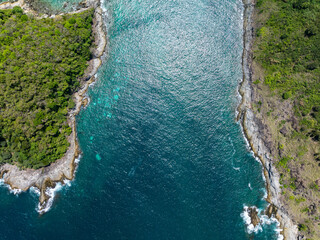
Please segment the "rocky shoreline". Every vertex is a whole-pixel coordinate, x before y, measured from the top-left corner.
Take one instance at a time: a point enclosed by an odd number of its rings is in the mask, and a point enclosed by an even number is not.
[[[280,221],[280,227],[282,230],[282,234],[286,240],[296,240],[298,236],[298,228],[290,218],[284,204],[280,200],[281,191],[279,182],[280,176],[276,169],[268,147],[268,141],[270,141],[264,131],[264,127],[261,121],[254,113],[252,104],[254,101],[255,96],[253,91],[252,76],[254,74],[254,70],[252,66],[252,50],[251,52],[254,36],[254,20],[255,0],[243,0],[245,9],[244,12],[244,47],[242,59],[243,69],[243,80],[240,85],[239,92],[242,98],[238,108],[238,119],[242,125],[243,131],[255,156],[260,159],[264,169],[264,174],[266,181],[266,185],[268,193],[267,200],[270,204],[266,212],[269,217],[273,214]]]
[[[93,21],[93,27],[94,43],[96,47],[93,52],[93,58],[89,61],[88,66],[83,77],[81,79],[81,88],[78,92],[74,93],[73,98],[76,104],[75,108],[69,112],[68,123],[72,130],[71,134],[68,138],[70,145],[67,151],[63,157],[46,167],[34,170],[34,169],[19,170],[17,166],[9,164],[5,164],[0,167],[0,176],[4,181],[4,183],[9,185],[10,189],[17,191],[27,191],[29,188],[34,187],[38,188],[40,193],[39,202],[39,212],[42,214],[47,207],[50,197],[47,192],[47,188],[54,188],[59,183],[64,184],[64,180],[73,180],[76,166],[75,160],[79,156],[80,152],[77,139],[75,117],[81,109],[81,106],[85,106],[87,102],[85,95],[90,84],[95,81],[95,76],[101,64],[101,58],[104,52],[107,42],[106,35],[103,23],[103,13],[99,2],[90,0],[84,3],[85,6],[81,9],[67,14],[77,13],[91,8],[95,9]],[[11,3],[4,3],[0,4],[0,9],[9,9],[19,5],[26,13],[39,17],[37,13],[29,7],[27,3],[22,0]],[[54,17],[56,16],[41,15],[40,17]]]

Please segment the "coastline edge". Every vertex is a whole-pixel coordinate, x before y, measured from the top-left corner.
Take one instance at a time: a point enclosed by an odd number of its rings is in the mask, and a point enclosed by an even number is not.
[[[38,206],[40,215],[44,213],[51,207],[47,205],[53,202],[48,200],[52,197],[47,190],[54,188],[59,183],[65,186],[65,180],[70,180],[74,179],[77,165],[76,160],[79,156],[81,152],[79,148],[77,137],[75,116],[80,112],[82,106],[86,106],[87,102],[86,95],[89,85],[95,81],[95,76],[102,62],[102,57],[105,52],[107,41],[105,29],[103,22],[103,13],[100,1],[88,0],[86,2],[86,6],[78,10],[67,13],[65,14],[74,14],[94,7],[94,12],[92,32],[93,31],[95,48],[93,51],[93,58],[88,62],[88,66],[84,75],[80,79],[83,83],[79,91],[76,92],[71,96],[77,106],[68,113],[67,121],[72,130],[71,134],[67,137],[70,144],[67,151],[63,157],[50,164],[49,166],[38,169],[30,169],[20,170],[17,166],[10,164],[5,164],[0,167],[0,177],[7,186],[15,193],[19,193],[22,191],[26,191],[32,187],[36,187],[40,193]],[[12,3],[6,2],[0,4],[0,9],[10,9],[16,6],[20,6],[24,11],[37,17],[38,14],[27,5],[24,0],[20,0]],[[41,17],[55,17],[55,15],[49,16],[45,15]]]
[[[279,197],[281,193],[279,181],[280,175],[274,167],[270,155],[270,151],[266,146],[264,142],[264,136],[259,131],[259,127],[256,121],[256,117],[253,112],[251,104],[253,96],[252,93],[252,75],[253,71],[252,66],[252,50],[251,52],[254,36],[253,15],[255,7],[255,0],[242,0],[244,5],[243,24],[243,51],[242,58],[243,78],[239,88],[239,93],[241,96],[241,101],[238,107],[237,121],[240,121],[241,126],[245,137],[246,138],[255,157],[259,159],[263,167],[263,173],[266,181],[267,197],[266,201],[270,204],[268,207],[270,211],[270,208],[280,223],[280,227],[282,230],[282,234],[285,240],[296,240],[298,235],[298,229],[294,222],[290,219],[286,210],[281,202]]]

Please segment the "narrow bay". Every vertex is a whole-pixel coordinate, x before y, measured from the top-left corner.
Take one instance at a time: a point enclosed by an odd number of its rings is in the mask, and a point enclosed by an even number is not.
[[[97,81],[89,91],[90,103],[77,117],[79,142],[83,153],[75,179],[70,186],[57,193],[57,197],[51,211],[39,218],[34,210],[37,197],[24,192],[18,198],[8,194],[6,189],[1,189],[2,204],[0,208],[3,215],[0,236],[7,239],[60,239],[245,239],[249,237],[241,214],[245,205],[263,208],[266,204],[263,200],[265,188],[260,165],[248,151],[239,126],[235,121],[235,109],[238,103],[237,87],[242,78],[241,57],[243,45],[243,35],[242,22],[243,6],[240,0],[193,0],[167,1],[111,0],[106,3],[108,19],[109,52],[98,74]],[[277,239],[273,225],[263,225],[263,230],[255,235],[255,239]]]

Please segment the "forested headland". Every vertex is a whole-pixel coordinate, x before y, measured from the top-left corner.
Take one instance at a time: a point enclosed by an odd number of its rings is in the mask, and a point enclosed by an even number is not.
[[[84,74],[88,60],[92,58],[90,49],[93,45],[92,24],[94,9],[86,10],[80,13],[65,15],[60,15],[50,18],[37,18],[23,12],[19,6],[12,9],[0,10],[0,131],[0,164],[7,163],[15,164],[21,168],[40,168],[48,165],[64,155],[69,145],[67,138],[72,131],[67,122],[68,111],[75,106],[71,95],[80,87],[79,78]]]
[[[260,128],[266,144],[270,150],[275,166],[280,174],[281,196],[284,208],[298,227],[301,235],[308,239],[320,239],[320,217],[319,213],[320,207],[320,86],[320,0],[257,0],[255,16],[255,38],[253,46],[253,82],[254,96],[253,108],[260,124]]]

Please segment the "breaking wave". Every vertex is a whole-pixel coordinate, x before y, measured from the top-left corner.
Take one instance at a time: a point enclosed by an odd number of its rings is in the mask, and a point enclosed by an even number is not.
[[[270,219],[267,215],[264,214],[264,209],[258,209],[256,206],[252,207],[258,211],[258,216],[260,220],[259,224],[255,226],[253,225],[252,220],[249,213],[249,207],[245,205],[243,211],[240,215],[244,222],[246,226],[246,230],[248,234],[256,234],[263,231],[263,227],[266,225],[270,225],[275,224],[276,228],[275,231],[277,235],[277,239],[279,240],[283,240],[284,238],[282,234],[281,233],[282,229],[280,229],[280,224],[278,220],[273,216],[272,215]]]

